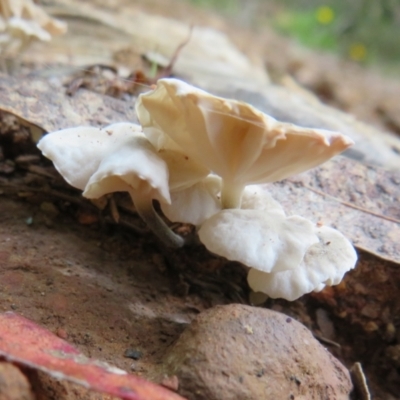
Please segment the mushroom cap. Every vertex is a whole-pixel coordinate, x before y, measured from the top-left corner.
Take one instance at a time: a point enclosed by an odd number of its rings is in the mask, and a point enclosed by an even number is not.
[[[342,280],[345,273],[356,266],[357,256],[355,249],[347,238],[337,230],[324,226],[318,226],[299,216],[286,217],[280,205],[260,188],[250,186],[246,188],[243,198],[242,209],[224,210],[217,213],[203,223],[198,233],[201,241],[210,251],[231,260],[240,262],[249,267],[248,282],[253,291],[264,293],[273,298],[283,298],[292,301],[309,292],[322,290],[326,285],[336,285]]]
[[[26,37],[29,38],[34,38],[43,41],[51,41],[51,35],[45,30],[35,21],[27,20],[17,17],[11,17],[8,22],[8,30],[11,35],[16,37],[20,37],[22,39]]]
[[[114,124],[101,128],[82,126],[60,130],[46,134],[39,142],[37,146],[42,152],[44,156],[52,160],[56,168],[69,184],[79,189],[84,190],[90,178],[95,172],[103,159],[108,152],[122,140],[123,141],[128,137],[139,135],[142,137],[141,128],[138,124],[122,123]]]
[[[97,198],[107,193],[118,191],[128,191],[135,189],[153,191],[153,198],[169,203],[170,199],[168,185],[168,171],[165,162],[158,156],[150,143],[144,136],[139,125],[128,123],[116,123],[103,128],[87,127],[71,128],[50,133],[41,139],[38,146],[45,156],[53,161],[56,168],[68,183],[84,191],[84,196],[91,198]]]
[[[339,284],[346,272],[354,268],[357,260],[357,255],[355,250],[347,238],[346,238],[338,231],[329,227],[322,226],[314,228],[319,240],[319,242],[310,246],[306,252],[303,259],[298,267],[290,270],[265,273],[259,270],[253,268],[249,271],[248,278],[248,282],[252,290],[265,293],[274,298],[284,298],[291,301],[296,299],[306,293],[313,291],[320,291],[327,285],[329,286]]]
[[[204,179],[209,173],[208,169],[196,162],[180,151],[169,149],[162,149],[158,152],[158,156],[162,158],[168,166],[169,174],[169,187],[171,192],[180,191],[190,187]]]
[[[140,95],[136,104],[136,110],[145,134],[156,148],[177,148],[227,181],[237,184],[251,184],[277,181],[319,165],[353,144],[351,139],[336,132],[298,127],[292,124],[279,122],[246,103],[214,96],[179,80],[167,78],[158,81],[156,90]]]
[[[230,209],[221,211],[205,221],[198,232],[201,242],[212,252],[234,261],[238,261],[249,267],[255,268],[263,272],[282,271],[294,269],[300,264],[308,248],[319,241],[314,231],[314,225],[307,219],[297,216],[286,217],[281,211],[274,210],[270,211]]]
[[[170,203],[170,197],[168,185],[168,170],[164,161],[158,157],[152,146],[145,137],[135,136],[137,137],[129,137],[122,140],[104,157],[95,173],[90,178],[82,195],[88,198],[98,198],[106,194],[121,191],[129,191],[136,190],[142,192],[148,196],[161,202]]]

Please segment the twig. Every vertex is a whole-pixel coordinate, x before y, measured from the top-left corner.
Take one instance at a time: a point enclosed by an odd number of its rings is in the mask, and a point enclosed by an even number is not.
[[[20,167],[24,169],[25,169],[32,173],[45,177],[53,179],[58,178],[56,177],[60,176],[55,173],[48,172],[45,168],[35,165],[30,165],[26,167],[22,166]]]
[[[331,345],[340,349],[341,349],[341,345],[340,344],[322,336],[315,334],[314,333],[314,337],[321,342]]]
[[[193,25],[191,25],[190,28],[189,33],[186,39],[181,43],[179,45],[175,50],[172,56],[168,65],[164,68],[160,74],[158,74],[154,80],[155,80],[156,83],[158,79],[169,76],[172,74],[172,70],[180,53],[184,47],[188,44],[191,38],[193,30]]]

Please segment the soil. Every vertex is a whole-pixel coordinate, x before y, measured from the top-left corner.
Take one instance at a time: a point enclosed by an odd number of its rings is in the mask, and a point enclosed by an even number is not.
[[[99,359],[126,370],[153,380],[162,357],[197,314],[216,305],[235,303],[250,304],[246,273],[241,265],[212,256],[202,246],[197,245],[177,251],[166,250],[144,227],[123,196],[113,196],[120,212],[120,223],[116,223],[109,205],[104,210],[81,198],[79,192],[68,187],[56,173],[50,163],[40,157],[29,137],[22,135],[23,129],[14,129],[12,135],[4,126],[0,135],[0,206],[0,311],[14,311],[35,321],[78,347],[85,355]],[[306,295],[294,302],[267,300],[260,305],[285,313],[305,324],[322,343],[349,368],[357,361],[362,362],[374,399],[399,399],[400,385],[400,305],[399,301],[400,277],[397,265],[360,251],[360,261],[357,269],[347,274],[342,284],[317,294]],[[388,124],[389,97],[384,97],[392,83],[369,71],[360,72],[361,67],[351,64],[346,71],[346,82],[352,81],[353,99],[364,95],[363,77],[374,76],[374,84],[379,86],[380,98],[365,105],[386,112],[370,114],[350,100],[345,103],[342,89],[345,82],[338,83],[339,69],[328,79],[310,80],[304,72],[310,64],[304,60],[294,68],[293,53],[287,51],[287,58],[268,56],[268,66],[284,75],[288,70],[331,103],[350,111],[358,109],[360,117],[368,115],[367,121],[381,127],[398,129],[394,117]],[[209,15],[209,24],[223,26],[239,44],[253,34],[244,29],[242,38],[217,17]],[[269,39],[271,49],[283,42],[288,50],[293,44],[273,34]],[[323,71],[330,56],[316,54],[313,60]],[[176,226],[181,234],[191,234],[191,226]],[[208,14],[199,10],[199,19],[206,22]],[[186,4],[178,14],[184,16],[189,10]],[[336,60],[330,72],[343,63]],[[167,13],[170,8],[162,6],[157,10]],[[28,162],[18,162],[26,155],[30,155]],[[322,89],[321,80],[329,85]],[[158,7],[152,1],[148,8]],[[252,42],[262,43],[258,36]],[[198,12],[190,7],[191,14]]]

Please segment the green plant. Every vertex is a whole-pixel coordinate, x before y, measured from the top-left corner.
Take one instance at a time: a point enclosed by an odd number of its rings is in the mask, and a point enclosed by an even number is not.
[[[272,19],[273,24],[282,32],[295,37],[302,43],[311,47],[338,52],[343,56],[359,62],[387,64],[394,64],[400,62],[400,46],[398,46],[398,34],[400,27],[400,0],[383,0],[378,2],[367,0],[360,0],[352,2],[346,1],[334,1],[328,0],[323,3],[311,0],[302,3],[302,8],[296,3],[291,0],[287,0],[285,3],[286,9]]]

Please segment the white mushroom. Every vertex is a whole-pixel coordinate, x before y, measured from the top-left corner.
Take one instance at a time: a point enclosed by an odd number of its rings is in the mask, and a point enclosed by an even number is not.
[[[326,286],[338,285],[346,272],[354,268],[357,259],[357,255],[354,248],[348,240],[337,230],[325,226],[315,229],[319,242],[311,246],[306,252],[302,261],[296,269],[266,273],[253,268],[249,271],[248,278],[249,285],[254,291],[266,293],[273,298],[284,298],[291,301],[296,299],[306,293],[313,291],[320,291]]]
[[[265,189],[258,185],[250,185],[245,187],[242,198],[241,209],[246,209],[273,212],[280,214],[285,215],[285,213],[280,203],[273,198]]]
[[[139,214],[164,243],[176,247],[182,246],[184,242],[183,238],[173,233],[165,224],[154,210],[152,202],[154,198],[161,203],[170,203],[170,198],[168,184],[168,172],[166,164],[156,153],[149,141],[144,136],[139,125],[127,123],[120,123],[111,125],[102,129],[91,127],[80,127],[58,131],[48,134],[39,142],[38,146],[45,156],[51,159],[60,173],[71,185],[83,190],[83,195],[88,198],[98,198],[108,193],[119,191],[128,191]]]
[[[341,233],[334,229],[326,227],[318,227],[302,217],[296,216],[286,217],[283,212],[278,209],[271,211],[251,210],[223,210],[204,222],[199,231],[200,239],[207,249],[230,260],[238,261],[251,268],[248,277],[248,282],[253,291],[265,293],[271,297],[293,300],[308,292],[322,290],[325,285],[334,285],[339,283],[346,272],[354,267],[357,260],[357,255],[352,245]]]
[[[5,19],[16,18],[28,21],[33,21],[39,26],[51,35],[57,35],[64,34],[67,29],[67,25],[63,22],[54,18],[49,15],[39,6],[32,0],[0,0],[0,15]]]
[[[55,35],[65,34],[68,26],[63,22],[53,18],[31,0],[0,0],[0,31],[1,35],[0,42],[1,57],[15,57],[29,46],[33,40],[48,41]]]
[[[205,221],[199,230],[199,237],[202,243],[212,252],[231,260],[238,261],[249,267],[255,268],[263,272],[282,271],[294,269],[300,264],[308,248],[314,244],[318,243],[318,238],[314,231],[314,225],[308,220],[298,216],[286,217],[283,213],[275,211],[246,210],[233,209],[221,211]]]
[[[202,180],[186,188],[173,190],[170,183],[171,197],[171,204],[161,204],[162,210],[169,220],[177,222],[189,223],[200,227],[205,220],[222,210],[222,206],[220,198],[221,186],[221,178],[216,175],[211,174]],[[285,215],[281,205],[275,200],[264,190],[259,185],[250,185],[245,187],[243,192],[241,209],[252,209],[272,211]],[[167,161],[168,167],[171,166]]]
[[[137,114],[147,136],[157,149],[178,149],[222,178],[223,182],[221,195],[223,208],[239,208],[243,190],[246,185],[276,181],[312,168],[320,164],[349,147],[353,142],[350,138],[335,132],[298,127],[292,124],[282,123],[263,113],[246,103],[217,97],[176,79],[160,79],[154,91],[140,95],[136,105]]]
[[[220,178],[214,175],[209,175],[209,176],[189,187],[181,190],[173,191],[171,189],[171,203],[167,204],[165,203],[161,204],[161,208],[166,217],[171,221],[177,222],[188,223],[198,226],[202,224],[207,219],[221,210],[221,203],[219,197],[221,186],[221,182]]]

